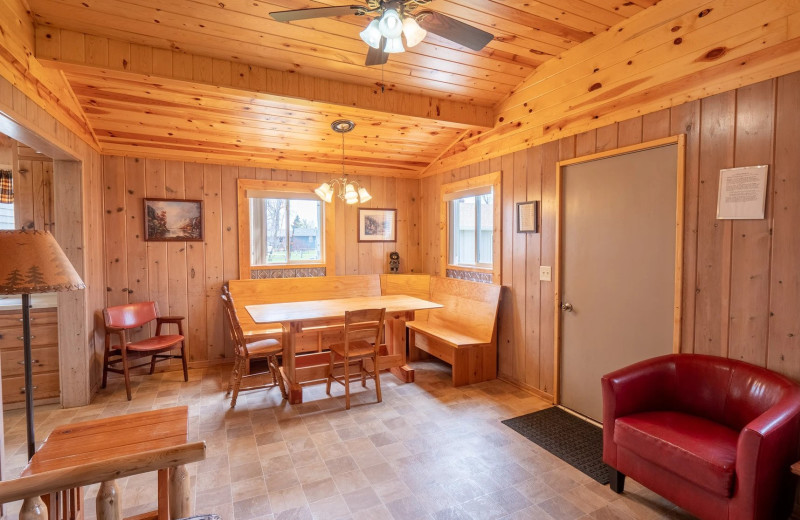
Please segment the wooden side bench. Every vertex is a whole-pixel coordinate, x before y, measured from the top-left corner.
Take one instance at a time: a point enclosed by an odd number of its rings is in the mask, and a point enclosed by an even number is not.
[[[430,277],[430,300],[442,304],[444,308],[428,311],[428,319],[416,319],[406,324],[409,331],[409,360],[420,359],[419,349],[452,365],[452,380],[455,387],[495,379],[497,375],[497,355],[496,322],[501,286],[440,277]]]

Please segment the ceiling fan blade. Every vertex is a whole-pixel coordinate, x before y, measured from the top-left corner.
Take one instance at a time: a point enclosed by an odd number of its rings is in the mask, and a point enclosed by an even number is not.
[[[488,44],[494,37],[494,35],[464,23],[445,15],[430,11],[425,11],[419,14],[418,21],[419,25],[424,29],[432,33],[476,51],[480,50]]]
[[[370,46],[367,55],[365,65],[368,66],[380,65],[385,64],[388,60],[389,54],[383,51],[385,47],[386,41],[386,37],[381,37],[380,44],[378,50]]]
[[[363,14],[364,6],[338,6],[336,7],[330,7],[314,8],[282,11],[269,13],[272,18],[278,21],[283,22],[324,17],[332,17],[353,14],[357,14],[360,10]]]

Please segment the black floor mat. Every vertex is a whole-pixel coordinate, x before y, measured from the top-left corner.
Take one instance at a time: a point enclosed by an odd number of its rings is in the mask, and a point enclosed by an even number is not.
[[[601,484],[609,484],[608,467],[602,460],[602,429],[597,426],[557,407],[552,407],[547,409],[503,421],[501,422],[551,453],[581,471]]]

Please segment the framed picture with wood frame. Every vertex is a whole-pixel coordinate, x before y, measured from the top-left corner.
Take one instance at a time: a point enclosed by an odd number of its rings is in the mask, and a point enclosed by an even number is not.
[[[146,241],[203,241],[203,200],[144,198],[144,237]]]
[[[358,213],[359,233],[358,242],[397,242],[396,234],[397,209],[369,208],[359,208]]]
[[[517,214],[517,232],[522,233],[538,233],[539,231],[538,223],[539,219],[539,201],[528,201],[526,202],[519,202],[516,204]]]

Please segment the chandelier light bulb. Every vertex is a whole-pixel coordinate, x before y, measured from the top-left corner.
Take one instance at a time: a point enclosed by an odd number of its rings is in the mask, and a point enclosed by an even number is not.
[[[427,31],[421,28],[414,17],[410,16],[406,16],[403,21],[403,33],[406,39],[406,43],[409,48],[413,47],[420,43],[427,35]]]
[[[368,45],[373,48],[379,49],[380,45],[381,37],[381,33],[379,30],[379,24],[378,19],[373,19],[368,25],[360,34],[361,39]]]
[[[379,30],[382,35],[388,39],[399,38],[403,30],[403,23],[401,17],[395,9],[387,9],[380,18],[379,25]]]

